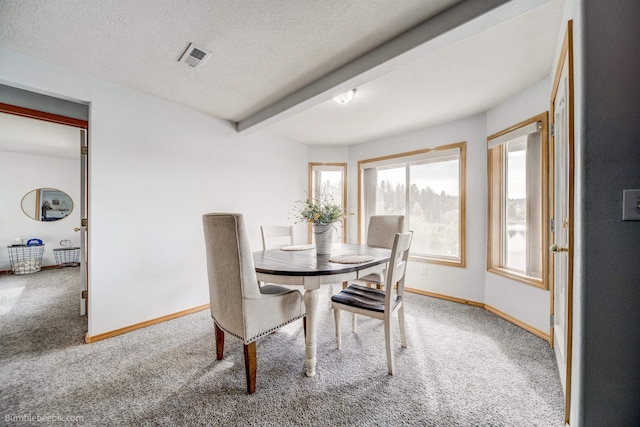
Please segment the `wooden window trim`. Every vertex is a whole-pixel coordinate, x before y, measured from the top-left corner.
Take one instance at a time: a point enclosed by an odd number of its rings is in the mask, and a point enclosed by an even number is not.
[[[403,158],[411,156],[425,154],[436,151],[441,151],[458,148],[460,150],[459,157],[459,187],[460,191],[459,220],[459,237],[460,253],[458,259],[449,259],[442,257],[435,257],[420,255],[410,255],[409,260],[414,261],[457,267],[466,269],[466,165],[466,141],[465,141],[429,148],[372,158],[358,161],[358,238],[358,242],[363,243],[364,236],[362,232],[363,228],[363,194],[362,165],[369,163]]]
[[[548,273],[549,269],[548,238],[549,215],[548,211],[549,181],[549,157],[548,112],[544,112],[521,122],[499,132],[490,135],[487,139],[489,141],[532,123],[537,122],[542,122],[541,131],[541,216],[542,228],[541,233],[542,243],[542,265],[541,278],[535,278],[501,266],[501,260],[495,258],[504,253],[504,230],[501,228],[497,231],[500,235],[499,242],[494,242],[493,238],[495,231],[492,219],[495,193],[492,183],[494,182],[495,174],[500,174],[499,181],[504,182],[503,169],[496,171],[492,164],[491,150],[487,149],[487,171],[488,183],[487,206],[487,271],[500,276],[546,290],[549,289]],[[501,205],[499,215],[499,224],[504,223],[502,215],[505,198],[503,193],[498,195]],[[504,149],[500,146],[493,149],[499,149],[501,157]]]
[[[347,171],[348,165],[347,163],[331,162],[308,162],[308,193],[310,198],[313,193],[313,168],[319,166],[343,167],[343,185],[342,204],[345,210],[347,209]],[[348,237],[348,223],[347,218],[342,219],[343,235],[342,239],[343,243],[347,243]],[[308,242],[311,243],[313,231],[312,223],[308,223]]]

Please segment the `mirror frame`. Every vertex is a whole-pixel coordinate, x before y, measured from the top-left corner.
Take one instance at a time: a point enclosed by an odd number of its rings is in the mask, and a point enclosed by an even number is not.
[[[65,192],[56,188],[42,187],[30,191],[23,196],[20,203],[21,208],[24,214],[33,220],[40,222],[50,222],[62,220],[70,216],[73,211],[75,205],[72,198]],[[46,213],[50,211],[64,212],[63,216],[48,218]],[[62,206],[66,205],[67,209],[56,208],[53,206]]]

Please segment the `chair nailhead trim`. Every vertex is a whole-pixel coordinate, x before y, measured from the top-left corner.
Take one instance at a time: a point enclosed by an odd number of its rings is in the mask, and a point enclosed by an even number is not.
[[[282,327],[297,320],[306,316],[306,315],[299,316],[286,322],[281,324],[266,331],[261,332],[250,339],[246,340],[242,337],[229,331],[224,328],[214,319],[215,324],[226,333],[235,337],[241,340],[243,340],[244,344],[248,344],[264,336],[268,335]]]

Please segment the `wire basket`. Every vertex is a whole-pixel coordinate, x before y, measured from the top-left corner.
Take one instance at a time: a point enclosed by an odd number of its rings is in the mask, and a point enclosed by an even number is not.
[[[65,247],[61,248],[52,249],[54,254],[56,263],[61,267],[68,267],[75,266],[79,265],[80,261],[80,247]]]
[[[28,274],[38,272],[41,270],[44,250],[44,245],[32,245],[30,246],[24,245],[18,246],[8,246],[9,258],[12,272],[15,274]]]

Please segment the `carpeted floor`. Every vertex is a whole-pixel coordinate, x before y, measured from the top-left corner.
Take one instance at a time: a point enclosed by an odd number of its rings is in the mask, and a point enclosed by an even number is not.
[[[335,350],[333,317],[327,301],[329,291],[322,293],[318,334],[318,372],[315,378],[305,377],[302,321],[292,324],[257,342],[258,364],[257,393],[247,396],[241,342],[227,337],[224,360],[216,361],[212,322],[208,310],[92,344],[82,344],[85,326],[79,312],[77,267],[58,270],[48,270],[27,276],[0,276],[0,425],[42,425],[44,421],[66,421],[64,425],[90,425],[327,426],[563,426],[563,397],[553,353],[546,342],[482,309],[412,294],[408,295],[406,303],[409,348],[401,349],[396,325],[396,376],[387,375],[382,322],[360,317],[356,335],[350,332],[350,315],[343,316],[343,349]]]

